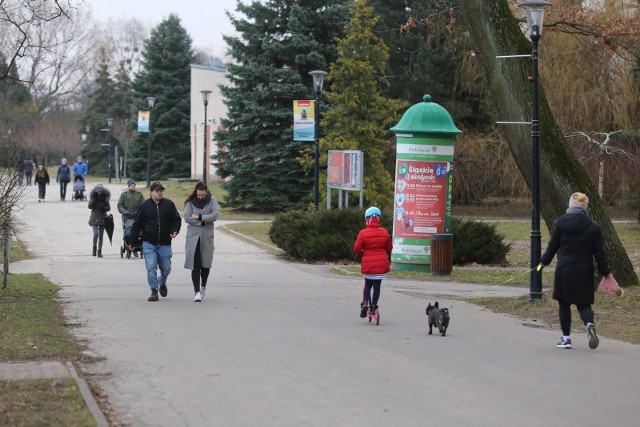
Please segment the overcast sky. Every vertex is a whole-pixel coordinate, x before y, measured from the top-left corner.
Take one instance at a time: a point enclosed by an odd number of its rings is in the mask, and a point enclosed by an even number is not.
[[[139,19],[151,28],[156,26],[171,13],[177,14],[180,18],[183,26],[193,39],[193,47],[211,50],[214,54],[223,55],[226,47],[221,34],[234,35],[234,30],[224,12],[227,10],[235,14],[236,0],[86,0],[90,5],[95,19],[106,22],[109,18],[116,19],[134,17]]]

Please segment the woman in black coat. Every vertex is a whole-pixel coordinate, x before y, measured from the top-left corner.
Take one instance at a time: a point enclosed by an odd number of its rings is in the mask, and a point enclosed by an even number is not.
[[[539,269],[549,264],[557,252],[558,258],[554,276],[553,298],[557,300],[559,305],[559,318],[563,336],[561,342],[557,343],[558,348],[571,349],[571,314],[570,307],[574,303],[587,330],[589,348],[593,349],[597,348],[599,342],[594,325],[594,314],[591,306],[594,302],[595,285],[594,276],[594,257],[600,275],[612,277],[606,258],[603,239],[600,225],[589,217],[587,210],[589,200],[585,194],[577,192],[570,197],[569,206],[565,214],[555,222],[553,231],[546,250],[542,256]]]
[[[46,186],[50,184],[50,179],[47,170],[41,165],[39,165],[35,177],[34,181],[38,186],[38,202],[44,202],[46,194]]]
[[[105,228],[105,219],[109,210],[110,212],[110,191],[101,184],[97,184],[90,192],[88,207],[91,211],[89,223],[93,230],[93,241],[92,256],[97,256],[102,259],[102,256],[103,237]]]

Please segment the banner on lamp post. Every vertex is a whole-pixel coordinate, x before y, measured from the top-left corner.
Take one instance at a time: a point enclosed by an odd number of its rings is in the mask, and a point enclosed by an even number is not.
[[[294,118],[293,141],[315,141],[315,100],[293,100],[293,107]]]
[[[138,132],[149,132],[150,111],[143,110],[139,110],[138,113]]]

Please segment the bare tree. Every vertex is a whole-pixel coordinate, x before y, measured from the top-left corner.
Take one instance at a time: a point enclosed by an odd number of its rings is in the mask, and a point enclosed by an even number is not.
[[[14,215],[23,193],[24,186],[19,185],[19,179],[17,171],[18,165],[22,163],[22,153],[19,142],[19,137],[2,124],[0,124],[0,157],[1,161],[0,166],[0,244],[3,262],[2,267],[3,282],[2,287],[6,289],[7,283],[7,276],[9,272],[10,247],[11,239],[15,232],[18,224]]]
[[[77,125],[78,119],[77,114],[73,113],[64,112],[52,114],[41,118],[32,128],[25,131],[22,136],[22,147],[34,154],[40,164],[51,166],[58,163],[62,157],[74,158],[76,154],[80,152],[81,144],[81,138],[77,130]]]
[[[1,0],[0,5],[0,31],[3,35],[0,45],[0,49],[8,59],[9,66],[17,66],[19,80],[29,83],[40,111],[45,113],[56,107],[64,107],[73,103],[77,88],[90,77],[95,49],[95,37],[90,12],[84,0],[56,0],[52,1],[36,0]],[[8,74],[0,78],[9,78]]]
[[[531,53],[531,46],[510,9],[507,0],[460,0],[461,10],[468,31],[476,44],[476,52],[482,60],[491,86],[491,93],[501,120],[518,121],[531,117],[532,88],[528,80],[530,65],[529,60],[513,60],[507,61],[496,59],[498,55]],[[583,167],[573,154],[549,107],[543,89],[540,95],[540,136],[541,158],[540,168],[541,184],[541,213],[549,229],[566,208],[566,202],[573,191],[582,191],[590,195],[590,213],[602,226],[609,261],[620,283],[626,286],[638,285],[638,278],[634,271],[633,266],[604,208],[604,204],[598,194],[594,184]],[[500,129],[525,180],[531,187],[532,177],[532,161],[530,128],[523,126],[508,126]]]
[[[127,166],[128,162],[128,157],[130,146],[133,144],[138,133],[133,127],[130,119],[126,119],[122,120],[114,120],[112,130],[112,134],[122,148],[124,157],[124,170],[121,172],[126,176],[128,176]]]
[[[610,132],[596,132],[594,131],[587,133],[579,131],[574,132],[566,136],[567,138],[580,137],[586,139],[588,143],[594,145],[597,149],[597,155],[599,164],[598,173],[598,193],[600,197],[604,199],[604,187],[605,165],[606,157],[616,155],[625,157],[635,162],[631,154],[620,148],[610,145],[612,135],[620,133],[625,133],[621,130]]]
[[[107,56],[111,58],[110,69],[117,69],[123,63],[131,79],[140,71],[141,63],[141,56],[144,40],[149,36],[150,28],[137,18],[128,18],[130,19],[114,21],[109,19],[106,23],[98,23],[101,34],[107,35],[99,41],[99,48],[103,48]]]

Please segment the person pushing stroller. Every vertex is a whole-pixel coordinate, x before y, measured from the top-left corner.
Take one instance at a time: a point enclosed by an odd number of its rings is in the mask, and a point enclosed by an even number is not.
[[[130,230],[135,216],[140,206],[145,199],[142,193],[136,190],[136,181],[130,178],[127,183],[128,185],[128,190],[122,193],[119,198],[117,205],[118,211],[121,213],[123,221],[123,230],[125,238],[125,249],[127,252],[129,258],[131,253],[128,246],[136,239],[131,239],[131,236],[127,235]],[[134,249],[133,255],[138,258],[138,251]]]

